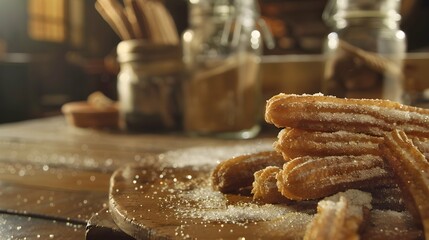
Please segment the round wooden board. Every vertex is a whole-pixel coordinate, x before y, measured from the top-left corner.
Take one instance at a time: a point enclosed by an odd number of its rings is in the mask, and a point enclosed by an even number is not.
[[[225,146],[202,148],[191,148],[162,154],[155,158],[145,159],[145,165],[135,166],[126,166],[116,171],[111,178],[109,197],[109,208],[112,218],[121,230],[137,239],[302,239],[307,225],[311,220],[316,209],[316,201],[304,201],[289,205],[275,204],[255,204],[250,197],[235,195],[225,195],[213,190],[210,184],[210,178],[211,172],[218,162],[242,154],[272,149],[272,141],[266,141],[234,146]],[[362,239],[423,239],[422,230],[414,221],[411,215],[406,211],[399,212],[383,208],[371,210],[369,221],[362,235]]]
[[[287,206],[264,205],[259,206],[251,202],[251,197],[232,195],[224,195],[212,190],[210,184],[210,173],[217,161],[241,154],[271,149],[272,142],[258,144],[234,147],[196,148],[173,152],[165,154],[143,166],[127,166],[116,171],[111,178],[109,208],[114,221],[123,231],[137,239],[182,239],[186,238],[197,239],[286,239],[301,239],[307,223],[312,217],[300,210]]]

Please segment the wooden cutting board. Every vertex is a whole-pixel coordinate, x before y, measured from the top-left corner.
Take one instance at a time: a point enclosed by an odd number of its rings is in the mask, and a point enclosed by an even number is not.
[[[152,159],[146,159],[145,164],[137,166],[126,166],[116,171],[111,177],[109,197],[109,210],[114,221],[122,231],[137,239],[302,239],[307,225],[311,220],[316,210],[315,202],[299,202],[295,205],[267,204],[257,205],[249,196],[225,195],[212,190],[210,183],[210,173],[220,160],[247,153],[272,149],[272,142],[262,142],[257,144],[203,148],[193,148],[166,153]],[[372,210],[368,225],[361,239],[419,239],[423,236],[421,229],[417,227],[409,213],[386,210]]]
[[[210,172],[218,161],[240,154],[271,149],[272,142],[263,143],[241,146],[206,148],[196,148],[173,152],[162,155],[157,159],[153,159],[143,166],[127,166],[116,171],[111,179],[109,206],[114,221],[123,231],[137,239],[181,239],[185,238],[200,239],[214,238],[233,239],[256,239],[283,239],[286,235],[290,239],[301,239],[307,223],[311,219],[311,215],[303,213],[309,209],[296,209],[289,206],[259,205],[252,203],[250,196],[224,195],[212,190],[210,184]]]

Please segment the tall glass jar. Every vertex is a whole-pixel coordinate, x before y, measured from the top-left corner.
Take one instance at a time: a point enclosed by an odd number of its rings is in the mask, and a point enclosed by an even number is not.
[[[374,98],[387,99],[399,102],[406,102],[404,91],[403,61],[406,53],[406,38],[404,32],[399,29],[399,24],[401,17],[398,11],[400,0],[331,0],[326,7],[323,18],[334,31],[328,35],[325,46],[326,62],[324,80],[322,87],[325,94],[351,98]]]
[[[190,28],[183,35],[183,45],[184,61],[187,73],[183,83],[184,110],[184,130],[191,134],[217,136],[229,138],[250,138],[257,135],[260,128],[259,124],[262,112],[261,86],[259,74],[259,66],[262,49],[261,33],[258,29],[260,18],[256,0],[190,0]]]
[[[120,71],[118,75],[117,84],[119,102],[120,118],[120,124],[122,129],[130,131],[155,131],[176,130],[181,128],[181,108],[180,104],[182,63],[182,52],[180,46],[154,44],[143,40],[127,40],[119,43],[117,47],[118,62],[120,63]]]

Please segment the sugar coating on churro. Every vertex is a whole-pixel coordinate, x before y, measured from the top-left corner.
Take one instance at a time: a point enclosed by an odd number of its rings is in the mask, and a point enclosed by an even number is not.
[[[287,161],[294,158],[305,156],[330,156],[353,155],[380,155],[379,144],[383,141],[383,137],[372,136],[367,134],[349,132],[345,131],[327,132],[314,131],[292,128],[284,128],[278,134],[278,138],[273,145],[274,149],[283,155],[283,158]],[[428,158],[429,156],[429,139],[413,137],[412,140],[419,150]]]
[[[365,155],[370,154],[379,155],[378,144],[382,141],[382,137],[376,137],[364,134],[343,131],[329,132],[310,131],[296,128],[292,129],[287,128],[281,130],[278,135],[278,139],[274,144],[274,149],[282,154],[285,159],[290,159],[303,156],[326,156],[349,155]]]
[[[291,201],[283,196],[279,191],[277,187],[277,181],[276,177],[281,168],[274,166],[270,166],[265,168],[254,173],[254,181],[252,185],[252,189],[253,199],[265,203],[287,203]]]
[[[338,156],[316,157],[309,156],[296,158],[286,163],[283,168],[277,175],[277,185],[281,193],[286,197],[293,200],[301,200],[316,199],[328,196],[337,192],[346,190],[350,188],[359,188],[383,186],[391,184],[391,176],[384,168],[384,162],[379,156],[369,155],[364,155],[360,156]]]
[[[284,94],[282,93],[275,96],[267,101],[265,116],[266,121],[273,124],[278,127],[286,127],[299,128],[316,131],[338,131],[342,130],[351,132],[364,133],[377,136],[383,136],[383,134],[397,128],[402,130],[411,135],[425,137],[429,137],[429,110],[403,105],[392,101],[376,99],[348,99],[317,95],[302,95]]]
[[[386,100],[372,99],[347,99],[319,94],[310,95],[280,94],[267,101],[265,117],[267,122],[284,129],[280,131],[273,147],[280,161],[274,161],[263,156],[259,161],[242,159],[227,161],[216,168],[213,180],[214,186],[222,186],[219,182],[225,180],[237,188],[244,174],[249,181],[252,172],[254,180],[252,185],[253,203],[289,203],[283,206],[300,209],[311,204],[310,214],[314,213],[314,202],[323,198],[317,205],[317,212],[306,230],[304,239],[414,239],[429,238],[429,165],[429,109],[417,108]],[[303,239],[300,231],[298,239]],[[289,234],[281,236],[288,239]],[[422,222],[423,229],[417,223]],[[275,226],[280,229],[283,225]]]
[[[351,205],[354,205],[366,207],[368,209],[372,209],[372,203],[371,205],[372,199],[373,199],[371,194],[370,193],[355,189],[349,189],[344,192],[340,192],[334,195],[324,198],[324,200],[336,202],[338,202],[341,196],[345,196],[349,201]]]
[[[380,146],[384,156],[390,167],[396,176],[397,181],[404,197],[405,203],[409,210],[416,218],[420,220],[424,229],[425,238],[429,240],[429,205],[428,201],[429,197],[429,164],[425,157],[417,148],[407,136],[405,132],[400,130],[395,130],[385,135],[385,140]]]
[[[224,193],[238,193],[242,188],[251,188],[254,178],[254,172],[269,166],[282,166],[285,162],[281,154],[274,151],[265,151],[256,153],[237,156],[226,160],[219,163],[213,171],[211,176],[213,188]]]
[[[412,141],[415,146],[423,153],[426,159],[429,159],[429,139],[427,138],[412,138]]]
[[[315,239],[322,240],[324,239],[328,240],[359,239],[359,231],[365,216],[364,211],[372,208],[371,203],[372,198],[370,194],[357,190],[351,189],[345,192],[340,192],[335,195],[319,201],[317,209],[317,213],[312,221],[308,226],[304,238],[306,240]]]

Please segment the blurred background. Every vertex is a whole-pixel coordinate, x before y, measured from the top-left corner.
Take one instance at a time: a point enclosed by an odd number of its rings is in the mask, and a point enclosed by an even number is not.
[[[117,36],[94,8],[95,0],[0,0],[0,123],[11,122],[60,114],[60,108],[66,102],[86,99],[89,94],[99,90],[112,99],[116,99],[116,76],[117,70],[114,63],[116,46],[120,40]],[[271,30],[276,42],[275,49],[264,49],[262,75],[266,95],[282,91],[299,93],[304,92],[316,92],[321,71],[320,58],[325,37],[330,31],[321,19],[327,0],[260,0],[261,13]],[[424,68],[429,70],[429,0],[403,0],[401,4],[402,21],[401,26],[408,38],[408,52],[421,60]],[[188,27],[187,0],[164,0],[165,5],[173,17],[180,34]],[[295,65],[303,62],[311,65],[311,70]],[[291,80],[285,82],[285,74],[277,74],[280,70],[289,74]],[[305,72],[313,76],[301,76]]]

